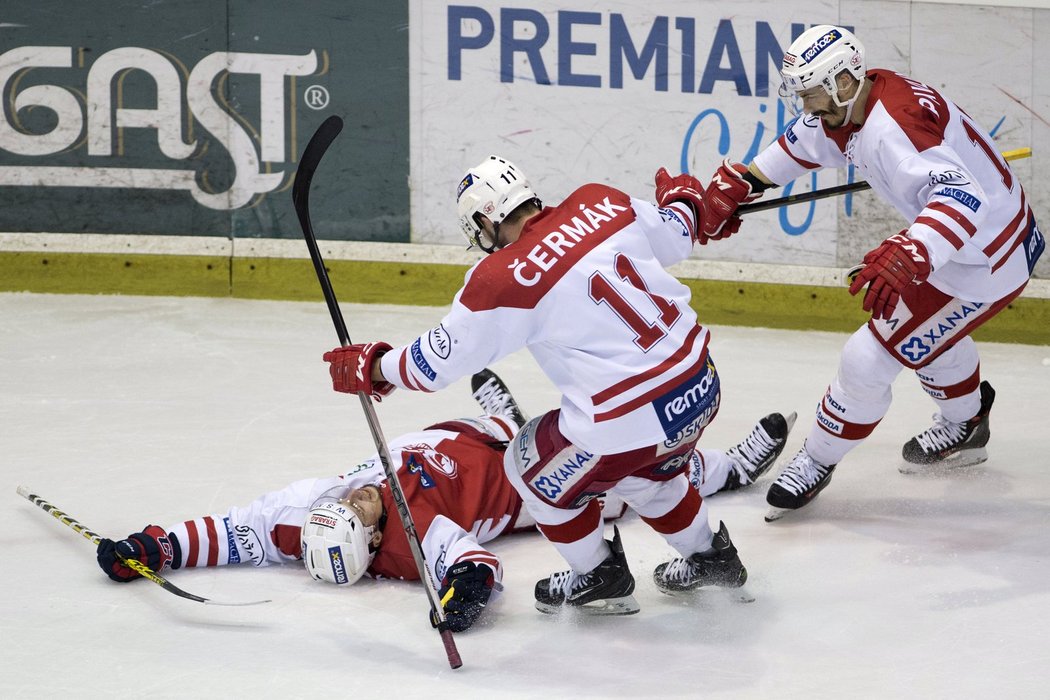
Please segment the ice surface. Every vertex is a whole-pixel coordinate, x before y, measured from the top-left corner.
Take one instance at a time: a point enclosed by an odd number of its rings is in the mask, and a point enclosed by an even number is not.
[[[639,615],[623,618],[574,620],[543,617],[531,605],[534,581],[565,566],[540,535],[516,536],[492,544],[506,562],[506,590],[477,628],[456,637],[465,666],[453,672],[426,618],[427,600],[419,584],[365,581],[346,590],[312,581],[299,566],[171,571],[171,582],[196,594],[226,600],[274,599],[256,608],[217,608],[176,598],[151,583],[113,584],[96,567],[91,544],[14,493],[22,483],[95,531],[110,537],[220,511],[302,477],[334,474],[374,451],[357,400],[332,393],[321,353],[338,343],[324,304],[205,299],[0,294],[0,461],[7,501],[0,515],[0,698],[152,696],[157,698],[414,697],[1001,698],[1047,697],[1050,671],[1050,464],[1046,454],[1050,388],[1050,348],[982,343],[982,374],[997,390],[988,463],[948,476],[903,477],[896,468],[902,442],[927,426],[934,407],[908,372],[898,378],[895,403],[875,434],[841,464],[830,487],[810,507],[775,524],[764,524],[766,476],[757,488],[711,498],[712,521],[725,520],[750,572],[751,605],[708,591],[686,600],[660,595],[651,582],[651,570],[671,552],[637,517],[621,524],[625,547],[638,583]],[[809,429],[814,407],[834,372],[846,335],[714,327],[712,349],[723,383],[722,411],[702,442],[728,448],[768,411],[800,412],[786,454],[797,451]],[[399,392],[377,407],[387,437],[448,417],[476,414],[466,379],[433,396]],[[405,342],[437,321],[445,309],[344,305],[352,337]],[[517,353],[494,366],[533,416],[555,405],[558,396],[527,353]]]

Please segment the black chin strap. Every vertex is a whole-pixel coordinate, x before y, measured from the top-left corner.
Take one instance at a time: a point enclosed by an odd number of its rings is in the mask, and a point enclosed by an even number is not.
[[[499,236],[499,223],[492,222],[495,235],[495,239],[490,246],[486,246],[482,241],[486,233],[484,227],[479,220],[480,214],[475,213],[474,220],[479,229],[479,233],[476,235],[474,240],[476,245],[487,254],[490,254],[500,247],[498,244]]]

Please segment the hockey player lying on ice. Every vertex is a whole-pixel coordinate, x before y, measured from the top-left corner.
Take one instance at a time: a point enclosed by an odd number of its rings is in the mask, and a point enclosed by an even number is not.
[[[98,564],[112,580],[124,582],[140,577],[119,562],[115,551],[145,563],[154,570],[247,563],[259,566],[303,561],[314,579],[349,585],[366,575],[378,578],[418,579],[417,571],[377,454],[341,476],[302,480],[257,499],[246,507],[182,522],[165,529],[152,525],[120,542],[104,539],[98,547]],[[463,631],[476,621],[494,588],[498,591],[503,572],[500,559],[481,545],[500,535],[533,529],[535,525],[503,473],[503,455],[506,445],[526,419],[498,376],[485,369],[472,377],[474,393],[486,416],[449,421],[391,440],[389,447],[416,526],[431,577],[438,582],[447,620],[453,631]],[[744,441],[727,451],[698,450],[692,454],[690,476],[702,496],[746,486],[780,454],[793,419],[773,413],[760,421]],[[624,512],[621,501],[605,501],[605,519],[617,518]]]

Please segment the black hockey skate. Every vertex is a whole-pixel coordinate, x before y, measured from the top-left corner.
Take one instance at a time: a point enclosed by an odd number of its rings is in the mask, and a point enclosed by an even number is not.
[[[608,541],[611,551],[610,555],[594,569],[586,574],[581,575],[571,570],[557,573],[537,582],[535,589],[536,607],[541,612],[553,614],[572,609],[591,615],[625,615],[637,613],[640,609],[633,595],[635,581],[629,570],[622,546],[618,529],[614,526],[613,540]]]
[[[726,526],[720,522],[720,527],[712,542],[712,548],[704,552],[695,553],[687,558],[677,558],[657,566],[653,574],[656,587],[662,592],[670,594],[691,591],[704,586],[716,586],[726,588],[739,588],[747,581],[747,570],[742,564],[735,546],[731,540]]]
[[[981,402],[978,414],[965,422],[955,423],[947,420],[939,413],[934,415],[934,425],[910,440],[903,447],[902,454],[904,461],[899,468],[900,473],[911,474],[958,468],[979,464],[987,460],[986,446],[990,438],[989,415],[996,393],[987,381],[982,381],[979,386]]]
[[[486,414],[509,418],[519,429],[525,424],[527,417],[520,409],[504,382],[492,370],[484,369],[472,376],[471,381],[472,395]]]
[[[733,464],[733,470],[719,492],[735,490],[752,484],[769,469],[782,452],[786,443],[786,439],[796,420],[798,414],[793,412],[785,418],[781,413],[774,413],[762,418],[747,437],[740,443],[726,451]]]
[[[767,492],[767,502],[771,507],[765,518],[766,522],[772,522],[781,518],[786,512],[802,508],[815,498],[830,482],[832,474],[836,465],[823,465],[813,460],[803,447],[781,472]]]

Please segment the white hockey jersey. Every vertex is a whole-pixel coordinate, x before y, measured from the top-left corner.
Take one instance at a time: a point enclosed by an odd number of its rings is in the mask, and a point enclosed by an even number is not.
[[[497,583],[503,578],[500,559],[481,545],[515,528],[522,502],[503,474],[503,447],[495,448],[491,428],[478,421],[459,420],[437,425],[424,431],[404,435],[390,442],[389,448],[421,542],[423,553],[434,581],[440,585],[447,567],[464,559],[486,564],[494,570]],[[232,507],[228,512],[182,522],[169,529],[181,553],[172,564],[173,568],[249,563],[259,566],[300,561],[300,530],[311,505],[327,490],[342,483],[356,488],[371,484],[378,485],[388,517],[381,546],[367,573],[374,577],[416,579],[420,578],[377,454],[340,477],[300,480],[279,491],[266,494],[244,507]],[[532,520],[523,518],[516,526],[532,525]]]
[[[754,165],[773,183],[783,185],[811,170],[853,164],[881,198],[895,207],[910,224],[906,234],[925,243],[933,270],[928,282],[944,293],[974,302],[994,302],[1025,285],[1044,245],[1023,189],[989,135],[960,108],[931,87],[891,71],[875,69],[866,74],[873,85],[866,103],[864,125],[848,124],[838,129],[828,129],[817,116],[801,116],[791,123],[777,141],[755,156]]]
[[[433,392],[526,346],[545,373],[563,394],[559,428],[578,447],[604,455],[675,441],[697,419],[696,384],[704,370],[709,337],[689,305],[691,291],[663,268],[687,258],[692,250],[692,212],[681,203],[662,209],[605,185],[591,184],[579,188],[557,207],[547,208],[528,222],[518,241],[484,258],[471,269],[449,312],[438,326],[408,344],[388,352],[381,360],[384,377],[400,388]]]

